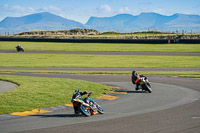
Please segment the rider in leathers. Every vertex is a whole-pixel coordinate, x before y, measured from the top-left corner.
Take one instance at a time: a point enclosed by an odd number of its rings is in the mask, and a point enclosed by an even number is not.
[[[138,75],[140,74],[135,71],[132,71],[132,78],[131,76],[132,83],[136,85],[135,88],[135,90],[139,90],[139,84],[140,86],[139,82],[141,77],[146,77],[143,75]]]
[[[87,99],[82,99],[81,96],[87,94],[92,93],[88,91],[86,91],[82,92],[78,89],[77,88],[73,94],[71,102],[73,103],[74,110],[75,114],[79,114],[80,113],[79,108],[78,106],[74,105],[74,100],[76,99],[80,99],[84,101],[85,103],[83,104],[87,104],[85,105],[89,106],[88,103]]]

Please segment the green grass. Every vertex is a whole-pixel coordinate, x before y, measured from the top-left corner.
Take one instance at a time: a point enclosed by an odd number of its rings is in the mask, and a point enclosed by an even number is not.
[[[24,47],[25,51],[40,51],[42,50],[47,51],[79,51],[127,51],[146,52],[200,52],[200,44],[121,44],[101,43],[66,43],[38,42],[8,42],[0,41],[0,50],[15,50],[15,47],[19,44],[20,44]]]
[[[101,84],[89,82],[88,81],[76,80],[69,79],[55,78],[32,77],[24,76],[18,76],[0,75],[0,80],[12,81],[20,85],[15,89],[2,93],[0,93],[0,114],[8,114],[13,112],[17,112],[35,109],[40,107],[40,108],[56,106],[61,105],[63,105],[67,103],[70,103],[72,95],[75,89],[79,89],[83,91],[93,91],[92,97],[97,97],[110,91],[110,88]]]
[[[3,70],[4,69],[0,70],[0,73],[14,73],[23,72],[38,73],[42,74],[59,73],[63,73],[80,74],[89,74],[102,75],[106,74],[107,75],[131,75],[132,72],[130,71],[68,71],[52,70],[5,70],[7,69]],[[173,75],[181,77],[189,77],[200,78],[200,71],[136,71],[139,73],[145,75]]]
[[[53,73],[64,73],[81,74],[109,74],[107,75],[111,74],[116,75],[114,74],[121,75],[131,75],[132,71],[69,71],[53,70],[14,70],[2,69],[1,68],[0,73],[15,73],[22,72],[39,73],[46,73],[44,74]],[[200,71],[136,71],[138,72],[145,75],[199,75],[200,77]]]
[[[77,54],[72,55],[52,54],[31,54],[11,53],[0,53],[0,58],[1,62],[0,67],[54,67],[199,67],[200,65],[200,57],[198,56],[151,56],[129,55],[75,55]]]

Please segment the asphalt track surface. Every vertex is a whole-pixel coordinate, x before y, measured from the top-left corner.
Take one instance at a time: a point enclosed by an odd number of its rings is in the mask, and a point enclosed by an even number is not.
[[[99,101],[102,106],[105,110],[105,114],[101,115],[97,115],[90,117],[74,116],[72,108],[65,108],[61,107],[50,113],[24,117],[14,117],[6,116],[1,118],[0,125],[1,132],[25,132],[29,133],[42,132],[74,132],[72,133],[81,132],[125,132],[148,133],[157,132],[162,133],[166,132],[171,133],[171,132],[198,133],[200,132],[200,103],[199,99],[200,93],[200,84],[199,79],[187,78],[173,78],[169,76],[163,76],[159,75],[155,76],[147,75],[152,83],[153,93],[150,94],[134,91],[133,86],[130,81],[130,76],[126,75],[94,75],[62,74],[49,74],[27,73],[10,73],[10,75],[15,75],[38,76],[49,77],[68,78],[85,80],[104,83],[110,85],[122,87],[129,94],[120,96],[120,99],[109,101]]]
[[[19,86],[16,84],[4,81],[0,81],[0,93],[2,93],[15,88]]]

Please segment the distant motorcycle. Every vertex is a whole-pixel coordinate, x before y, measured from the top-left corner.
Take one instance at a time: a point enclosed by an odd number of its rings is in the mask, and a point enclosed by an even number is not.
[[[16,47],[17,52],[21,52],[20,51],[24,52],[24,49],[21,47]]]
[[[146,91],[150,93],[152,92],[152,90],[150,82],[147,77],[141,77],[139,81],[139,85],[138,88],[144,90],[142,91]]]
[[[84,115],[88,117],[90,116],[98,113],[103,114],[104,112],[103,108],[99,105],[92,99],[89,97],[91,94],[90,92],[88,95],[89,96],[83,99],[84,100],[79,99],[75,99],[73,103],[73,107],[74,106],[78,107],[78,111]]]

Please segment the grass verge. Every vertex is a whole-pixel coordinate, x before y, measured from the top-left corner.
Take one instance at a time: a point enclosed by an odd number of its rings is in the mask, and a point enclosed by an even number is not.
[[[38,73],[42,73],[40,74],[45,73],[45,74],[52,73],[63,73],[80,74],[94,74],[105,75],[103,74],[110,75],[131,75],[132,72],[130,71],[67,71],[51,70],[2,70],[4,69],[0,70],[0,73],[12,73],[23,72]],[[139,73],[145,75],[173,75],[181,77],[189,77],[200,78],[200,71],[136,71]]]
[[[38,108],[50,107],[59,105],[63,105],[70,102],[73,93],[75,89],[79,89],[83,91],[89,91],[89,90],[94,92],[92,96],[93,97],[97,97],[109,92],[110,88],[107,86],[100,84],[86,81],[78,80],[67,79],[55,78],[32,77],[27,76],[0,75],[0,80],[4,80],[14,82],[20,85],[15,89],[2,93],[0,93],[0,114],[8,114],[14,112],[18,112],[30,110]]]
[[[67,55],[59,54],[32,54],[12,53],[0,53],[1,67],[199,67],[200,65],[200,56],[153,56],[133,55],[87,55],[71,54]]]
[[[46,42],[19,42],[5,41],[1,41],[0,44],[0,50],[15,50],[15,47],[19,44],[21,44],[25,50],[30,51],[42,51],[40,50],[49,51],[127,51],[146,52],[200,52],[200,44],[126,44],[114,43],[116,44],[110,43],[66,43]]]

